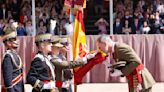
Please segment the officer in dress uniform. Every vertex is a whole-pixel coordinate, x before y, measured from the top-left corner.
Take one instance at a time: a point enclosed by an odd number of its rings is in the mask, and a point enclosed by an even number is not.
[[[152,87],[155,83],[155,81],[153,77],[146,67],[141,63],[141,59],[139,57],[131,47],[123,43],[119,43],[112,41],[108,35],[103,35],[99,37],[98,40],[97,39],[99,49],[107,53],[113,54],[113,58],[115,62],[114,61],[112,65],[109,65],[112,67],[110,67],[112,71],[110,75],[113,77],[120,76],[126,76],[126,77],[128,80],[129,92],[152,92]]]
[[[4,81],[4,87],[2,87],[2,92],[24,92],[23,74],[23,70],[21,69],[23,69],[22,65],[23,65],[20,57],[17,53],[16,50],[18,46],[18,41],[16,36],[17,36],[16,32],[12,29],[8,30],[5,30],[5,32],[7,32],[3,37],[3,42],[6,48],[6,50],[4,54],[2,65],[2,70]]]
[[[63,75],[63,70],[68,69],[74,68],[80,66],[81,66],[87,63],[87,59],[94,57],[93,55],[87,55],[86,57],[78,59],[77,61],[66,61],[66,59],[64,55],[61,55],[59,54],[62,49],[66,49],[66,43],[64,42],[68,42],[68,38],[62,38],[54,36],[52,38],[52,50],[51,61],[55,67],[56,81],[56,87],[58,87],[59,91],[62,92],[71,92],[69,91],[68,90],[69,89],[70,85],[71,81],[68,79],[71,79],[72,75],[71,71],[66,71],[70,73],[69,74],[67,73],[66,75]],[[62,90],[61,88],[66,87],[66,84],[68,88],[68,89],[66,88],[66,90]],[[68,77],[67,75],[68,74]]]
[[[54,67],[50,61],[48,57],[48,54],[51,50],[52,43],[51,42],[51,36],[53,35],[49,34],[41,34],[37,36],[36,37],[35,39],[36,45],[38,48],[38,52],[34,58],[31,64],[30,70],[29,71],[27,75],[27,83],[31,84],[33,87],[33,88],[32,92],[58,92],[57,88],[55,86],[55,76]]]

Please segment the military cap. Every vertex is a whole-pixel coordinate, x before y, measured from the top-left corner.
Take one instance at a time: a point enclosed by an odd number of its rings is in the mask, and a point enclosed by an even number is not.
[[[125,67],[126,63],[126,61],[119,61],[121,62],[117,62],[107,68],[121,69],[124,67]]]
[[[64,36],[66,37],[61,37],[60,42],[62,45],[68,45],[70,42],[70,40],[68,36]]]
[[[63,47],[63,46],[60,42],[61,38],[58,36],[52,36],[51,38],[52,46],[59,47]]]
[[[45,41],[51,42],[51,40],[52,34],[40,34],[35,37],[35,42],[47,42]]]
[[[13,31],[9,32],[5,33],[5,34],[2,38],[3,41],[9,40],[10,39],[18,37],[17,36],[17,32],[16,31]]]

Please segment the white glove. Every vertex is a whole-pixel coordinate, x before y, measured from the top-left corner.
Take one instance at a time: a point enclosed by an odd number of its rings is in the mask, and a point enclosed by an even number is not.
[[[56,88],[55,83],[56,82],[51,81],[53,82],[49,82],[43,85],[42,90],[45,89],[52,89]]]
[[[69,80],[64,82],[63,81],[62,88],[64,88],[69,89],[70,85],[70,81]]]
[[[82,60],[84,63],[85,64],[88,62],[86,61],[92,58],[96,56],[95,55],[98,53],[96,51],[95,53],[91,53],[86,55],[83,57],[79,57],[75,60],[77,61]]]
[[[142,90],[142,85],[139,83],[137,86],[138,91],[139,90]]]
[[[123,74],[121,71],[122,70],[114,69],[114,72],[109,75],[113,77],[120,76]]]
[[[82,58],[82,60],[84,63],[85,65],[87,62],[87,57],[86,56]]]
[[[90,58],[96,57],[94,56],[98,53],[96,52],[94,53],[90,53],[86,55],[87,59],[92,59]]]

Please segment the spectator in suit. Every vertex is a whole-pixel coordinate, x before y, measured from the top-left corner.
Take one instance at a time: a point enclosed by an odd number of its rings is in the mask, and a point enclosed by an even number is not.
[[[114,25],[113,29],[114,27],[114,34],[122,34],[122,28],[123,26],[120,19],[117,17],[115,20]]]
[[[1,6],[0,11],[0,19],[7,19],[8,17],[8,8],[7,10],[6,6],[4,2]]]
[[[138,18],[135,18],[133,23],[132,26],[132,33],[135,34],[141,34],[142,32],[141,31],[141,27],[142,25]]]

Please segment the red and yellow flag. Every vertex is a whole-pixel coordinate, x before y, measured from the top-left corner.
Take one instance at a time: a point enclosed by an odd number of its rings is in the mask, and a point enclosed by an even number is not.
[[[84,57],[88,52],[87,53],[86,38],[84,24],[82,16],[82,11],[77,11],[74,25],[74,32],[72,44],[74,45],[72,45],[73,49],[73,59],[75,60],[80,57]],[[91,70],[94,66],[104,61],[106,57],[106,54],[104,55],[105,54],[100,51],[98,51],[98,52],[95,56],[95,57],[89,60],[88,63],[81,67],[77,68],[74,69],[74,81],[75,85],[81,84],[82,82],[83,77],[85,76],[87,72]],[[76,85],[75,88],[76,90]]]
[[[87,54],[86,43],[86,38],[84,24],[82,16],[82,11],[77,11],[74,24],[74,28],[73,41],[73,58],[74,60],[78,58],[79,57],[83,57]]]

